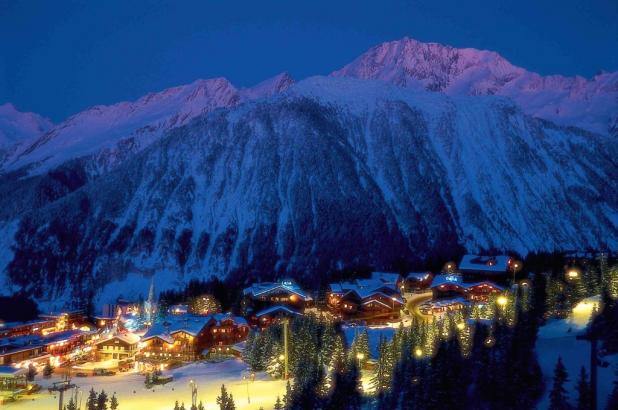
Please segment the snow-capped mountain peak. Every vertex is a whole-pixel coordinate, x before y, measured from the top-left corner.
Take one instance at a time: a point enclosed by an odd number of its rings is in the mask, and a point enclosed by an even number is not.
[[[48,119],[34,113],[28,112],[19,112],[11,102],[0,105],[0,149],[19,143],[37,136],[44,132],[53,126],[53,123]]]
[[[122,102],[108,106],[100,105],[92,107],[72,116],[44,134],[32,139],[5,162],[4,170],[9,171],[27,167],[31,173],[42,173],[71,159],[93,156],[94,173],[99,173],[115,166],[130,154],[139,151],[158,139],[165,131],[184,124],[196,116],[224,107],[232,107],[243,101],[269,96],[287,89],[294,82],[287,73],[282,73],[253,87],[238,89],[225,78],[200,79],[189,84],[170,88],[157,92],[148,94],[132,102]]]
[[[599,133],[612,134],[612,121],[618,117],[618,73],[601,73],[589,80],[580,76],[568,77],[557,75],[543,76],[515,66],[496,52],[469,48],[460,49],[436,43],[424,43],[408,38],[384,43],[372,48],[338,71],[333,72],[331,76],[379,80],[405,87],[413,87],[455,95],[503,95],[515,101],[526,113],[564,125],[576,126]]]

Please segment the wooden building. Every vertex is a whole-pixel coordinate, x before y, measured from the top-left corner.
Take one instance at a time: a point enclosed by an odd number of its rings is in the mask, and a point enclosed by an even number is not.
[[[426,290],[430,288],[433,278],[433,274],[430,272],[409,272],[406,276],[403,282],[403,287],[405,292],[421,292]]]
[[[96,349],[95,356],[97,361],[117,360],[124,361],[131,359],[137,354],[140,337],[132,333],[119,333],[110,335],[99,340],[95,343]]]
[[[399,280],[385,281],[376,276],[369,279],[360,279],[350,282],[330,283],[327,295],[327,305],[329,309],[335,316],[345,320],[361,320],[370,323],[382,323],[398,319],[404,303],[398,287],[403,285]]]
[[[146,333],[139,345],[139,362],[152,364],[193,361],[199,358],[203,351],[215,347],[222,347],[231,346],[243,341],[247,338],[249,327],[245,318],[219,313],[205,316],[183,315],[173,316],[162,322],[155,323]]]
[[[260,311],[274,306],[283,305],[299,313],[303,313],[305,308],[312,304],[313,298],[297,284],[290,280],[286,280],[279,282],[273,282],[257,283],[243,290],[243,295],[242,308],[246,315],[255,317]]]

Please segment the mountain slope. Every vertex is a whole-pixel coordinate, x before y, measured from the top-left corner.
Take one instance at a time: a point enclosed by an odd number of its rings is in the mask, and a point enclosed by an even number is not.
[[[449,95],[499,95],[511,98],[528,114],[563,125],[575,126],[599,133],[609,134],[616,133],[612,126],[618,119],[618,72],[598,74],[590,80],[581,77],[543,76],[513,65],[495,52],[467,48],[459,49],[435,43],[422,43],[412,39],[405,38],[397,41],[388,42],[375,46],[349,64],[331,75],[338,77],[349,77],[384,81],[400,86],[425,89],[431,91],[443,92]]]
[[[248,275],[254,278],[279,274],[312,275],[347,266],[364,265],[389,268],[401,259],[412,260],[439,255],[462,245],[470,250],[495,247],[522,251],[607,246],[618,249],[618,151],[605,136],[560,127],[525,115],[507,99],[492,97],[452,97],[394,87],[378,82],[318,77],[306,80],[273,97],[211,112],[166,133],[165,137],[109,173],[70,194],[23,217],[18,227],[9,226],[15,238],[7,272],[10,284],[25,288],[42,298],[61,296],[85,297],[91,288],[105,296],[105,287],[128,290],[137,277],[155,275],[161,289],[198,276]]]

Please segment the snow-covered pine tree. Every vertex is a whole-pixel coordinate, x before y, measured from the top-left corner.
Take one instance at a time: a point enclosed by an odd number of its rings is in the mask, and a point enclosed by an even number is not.
[[[110,400],[110,410],[117,410],[119,406],[119,404],[118,400],[115,395],[116,394],[113,394]]]
[[[561,357],[559,357],[554,370],[553,386],[550,392],[550,399],[549,410],[570,410],[571,406],[568,401],[568,394],[565,388],[565,385],[568,381],[568,374],[566,369],[563,364]]]
[[[591,410],[590,406],[591,402],[591,387],[589,381],[588,375],[584,366],[582,366],[580,371],[579,378],[577,384],[578,401],[577,406],[577,410]]]

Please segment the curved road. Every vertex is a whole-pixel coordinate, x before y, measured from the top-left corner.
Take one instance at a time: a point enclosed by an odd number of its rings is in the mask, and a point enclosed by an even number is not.
[[[411,317],[413,317],[420,321],[429,321],[433,320],[433,316],[424,314],[419,311],[419,306],[425,302],[432,299],[432,291],[421,293],[408,293],[405,295],[406,301],[406,307]]]

